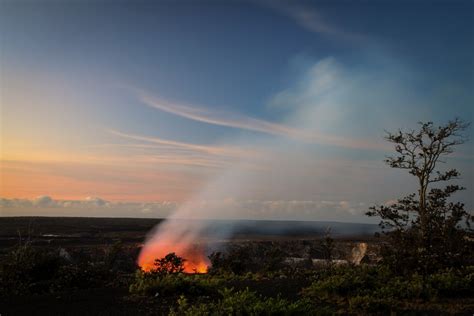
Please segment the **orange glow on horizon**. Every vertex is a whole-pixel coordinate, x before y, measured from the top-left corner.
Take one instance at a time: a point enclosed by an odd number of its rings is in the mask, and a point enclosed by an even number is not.
[[[0,160],[0,196],[4,198],[34,199],[39,196],[47,195],[57,200],[82,200],[89,196],[96,196],[112,202],[146,202],[169,201],[179,202],[187,199],[201,184],[203,180],[183,171],[177,171],[151,167],[144,165],[124,165],[120,166],[110,165],[100,165],[85,163],[59,162],[61,163],[45,162],[21,161]]]

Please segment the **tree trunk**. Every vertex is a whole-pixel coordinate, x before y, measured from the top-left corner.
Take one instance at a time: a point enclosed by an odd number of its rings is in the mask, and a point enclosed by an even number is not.
[[[420,223],[420,227],[423,240],[426,236],[427,229],[428,221],[427,223],[426,204],[426,185],[424,179],[420,179],[419,200],[419,209]]]

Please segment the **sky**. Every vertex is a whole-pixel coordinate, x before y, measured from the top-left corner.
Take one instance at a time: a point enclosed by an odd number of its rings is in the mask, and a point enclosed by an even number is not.
[[[169,215],[183,204],[192,205],[193,217],[317,220],[364,222],[370,221],[364,214],[370,206],[387,203],[416,190],[416,180],[400,170],[391,170],[382,160],[394,150],[383,138],[385,131],[416,127],[417,121],[432,121],[439,125],[456,117],[473,121],[474,81],[474,5],[472,1],[88,1],[6,1],[0,2],[0,215],[161,217]],[[474,149],[471,140],[459,148],[447,162],[462,172],[461,184],[468,188],[456,197],[473,209]]]

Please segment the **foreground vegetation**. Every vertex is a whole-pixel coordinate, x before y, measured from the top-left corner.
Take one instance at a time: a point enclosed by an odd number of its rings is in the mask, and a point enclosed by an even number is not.
[[[131,294],[155,297],[173,296],[177,300],[170,310],[170,315],[301,315],[366,314],[422,312],[453,313],[471,311],[474,307],[474,266],[465,267],[460,269],[447,269],[424,276],[418,274],[398,276],[384,266],[354,265],[337,266],[328,262],[326,264],[311,268],[299,268],[297,272],[285,269],[255,273],[234,274],[231,270],[208,274],[187,275],[180,273],[137,272],[134,282],[130,286]],[[265,283],[274,284],[276,279],[283,283],[298,275],[309,281],[310,285],[302,288],[294,299],[283,298],[281,292],[269,297],[261,295],[251,289],[252,284]],[[253,281],[245,283],[250,287],[238,290],[230,285],[245,281]]]
[[[120,275],[133,272],[136,268],[135,260],[130,255],[130,248],[125,248],[119,243],[91,253],[80,251],[71,254],[62,248],[56,248],[50,249],[31,246],[28,242],[14,247],[2,260],[0,264],[0,296],[5,297],[30,295],[48,293],[57,293],[64,290],[93,288],[104,286],[120,286],[129,281],[121,280]]]
[[[197,315],[283,315],[384,314],[392,312],[401,313],[466,313],[474,311],[474,266],[447,268],[425,275],[416,272],[410,275],[399,275],[384,264],[339,265],[329,259],[313,266],[306,262],[287,264],[279,250],[268,246],[266,259],[256,266],[252,266],[259,258],[247,255],[261,248],[246,244],[237,250],[230,247],[226,252],[210,256],[217,265],[206,274],[186,274],[181,272],[182,260],[174,260],[175,254],[168,255],[168,261],[176,263],[165,268],[157,266],[156,270],[145,272],[126,259],[130,255],[126,247],[112,246],[92,256],[78,253],[71,253],[71,258],[66,258],[60,251],[39,249],[26,245],[16,248],[0,266],[2,298],[45,294],[59,295],[65,291],[98,288],[128,288],[128,298],[122,298],[144,314]]]

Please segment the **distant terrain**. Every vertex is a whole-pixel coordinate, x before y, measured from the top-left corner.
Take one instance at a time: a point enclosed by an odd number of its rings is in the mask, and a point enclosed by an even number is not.
[[[155,226],[163,221],[163,219],[121,218],[64,217],[0,217],[0,247],[13,245],[20,239],[34,239],[34,243],[63,244],[92,244],[109,243],[119,239],[123,242],[143,242],[148,232]],[[370,238],[378,229],[378,225],[371,224],[313,221],[277,221],[255,220],[217,220],[210,223],[203,236],[210,238],[222,236],[222,230],[229,231],[225,235],[230,239],[261,239],[314,237],[324,235],[329,227],[334,238]]]

